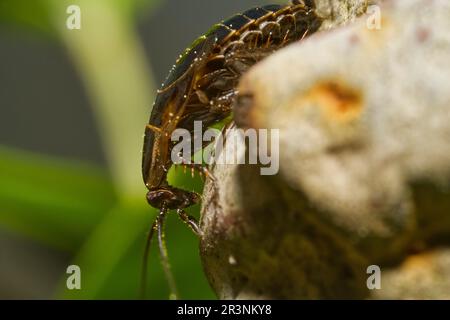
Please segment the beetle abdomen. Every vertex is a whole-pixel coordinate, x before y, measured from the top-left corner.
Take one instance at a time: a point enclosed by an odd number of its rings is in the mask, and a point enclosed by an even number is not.
[[[180,57],[159,91],[153,108],[149,123],[153,128],[147,127],[145,134],[142,169],[144,180],[149,189],[154,188],[165,182],[166,172],[171,165],[170,156],[172,146],[170,135],[177,128],[183,128],[192,131],[194,121],[202,121],[204,128],[225,118],[230,114],[236,93],[235,89],[240,77],[250,67],[274,51],[307,35],[315,32],[321,26],[321,20],[312,9],[301,4],[285,5],[271,5],[253,8],[229,18],[215,25],[204,35],[198,38]]]

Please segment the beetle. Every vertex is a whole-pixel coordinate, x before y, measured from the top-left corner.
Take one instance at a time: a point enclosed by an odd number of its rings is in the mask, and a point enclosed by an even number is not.
[[[176,297],[176,288],[174,279],[171,273],[164,238],[164,222],[168,210],[175,210],[181,219],[193,230],[196,235],[201,236],[201,230],[194,218],[186,213],[185,209],[199,202],[201,198],[199,194],[168,185],[167,174],[173,163],[170,157],[174,144],[171,140],[171,135],[175,129],[182,128],[193,134],[194,121],[201,121],[204,129],[230,116],[238,94],[236,88],[241,75],[257,62],[279,49],[291,43],[302,39],[318,30],[323,20],[314,11],[313,1],[292,0],[288,5],[269,5],[253,8],[229,18],[215,25],[205,34],[197,39],[179,58],[157,94],[145,132],[143,149],[142,174],[147,190],[147,202],[160,211],[149,232],[145,248],[142,273],[142,294],[145,294],[147,258],[152,238],[156,232],[164,271],[174,298]],[[201,165],[189,163],[191,159],[185,159],[184,165],[213,179],[207,168]]]

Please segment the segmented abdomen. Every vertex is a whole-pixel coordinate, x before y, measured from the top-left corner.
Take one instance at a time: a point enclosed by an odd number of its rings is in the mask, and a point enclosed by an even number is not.
[[[170,156],[171,147],[170,135],[175,128],[184,128],[191,131],[195,120],[201,120],[205,128],[225,118],[230,114],[236,92],[235,88],[240,77],[251,66],[276,50],[315,32],[321,26],[321,20],[312,9],[299,4],[285,6],[275,5],[254,8],[233,16],[214,26],[207,33],[196,40],[188,50],[180,57],[158,93],[149,122],[152,126],[160,128],[159,133],[147,128],[145,133],[142,168],[144,180],[149,189],[157,187],[166,181],[166,172],[171,165]]]

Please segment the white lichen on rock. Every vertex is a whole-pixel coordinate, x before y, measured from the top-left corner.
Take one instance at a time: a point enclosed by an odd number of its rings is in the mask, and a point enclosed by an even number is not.
[[[411,250],[423,250],[450,236],[450,3],[443,0],[410,0],[382,1],[380,29],[367,29],[367,15],[352,21],[369,3],[365,1],[336,1],[320,0],[317,5],[321,12],[334,12],[322,31],[299,43],[279,51],[254,67],[243,77],[239,89],[240,93],[250,97],[242,121],[252,128],[280,129],[280,174],[275,177],[261,177],[252,166],[216,166],[217,185],[207,185],[202,220],[205,236],[202,242],[203,261],[209,278],[220,298],[248,297],[307,298],[369,297],[370,293],[365,286],[365,266],[372,264],[390,265],[389,279],[403,281],[401,265],[396,269],[391,266],[406,259]],[[395,290],[387,288],[377,292],[376,298],[396,297]],[[234,265],[222,263],[231,255],[239,262]],[[422,297],[411,293],[410,297]]]

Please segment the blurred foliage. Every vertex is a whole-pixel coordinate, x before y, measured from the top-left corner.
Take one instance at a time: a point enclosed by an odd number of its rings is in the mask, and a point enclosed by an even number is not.
[[[9,24],[26,28],[31,31],[54,36],[56,37],[57,33],[52,22],[51,11],[56,2],[62,2],[62,0],[0,0],[0,23],[5,24]],[[163,0],[106,0],[113,6],[125,17],[132,19],[139,12],[149,12]],[[83,1],[75,0],[71,0],[70,3],[76,5]]]
[[[43,2],[39,0],[35,1],[17,0],[2,0],[0,3],[0,20],[2,23],[6,23],[28,27],[32,30],[49,34],[54,33],[46,8]]]
[[[70,291],[64,288],[66,275],[62,275],[60,297],[71,299],[105,298],[109,299],[138,299],[141,266],[146,233],[154,217],[145,203],[143,194],[139,200],[118,204],[112,180],[104,170],[80,163],[73,163],[65,159],[57,159],[22,151],[0,147],[0,224],[4,227],[35,240],[58,249],[75,253],[87,244],[92,247],[74,262],[81,266],[83,290],[79,291]],[[203,275],[197,249],[198,241],[191,231],[173,214],[169,215],[167,229],[168,247],[174,271],[182,297],[191,299],[214,298]],[[165,299],[169,293],[159,262],[157,248],[153,245],[149,265],[148,298]],[[196,184],[196,191],[201,191],[201,181],[197,178],[193,180],[182,172],[172,170],[170,180],[176,180],[181,187],[190,188]],[[198,215],[199,206],[189,209],[191,214]]]
[[[65,45],[90,97],[109,163],[108,170],[70,161],[0,147],[0,225],[36,241],[73,254],[73,263],[80,266],[82,271],[82,290],[68,291],[65,286],[66,275],[62,269],[61,282],[56,297],[72,299],[133,299],[138,297],[142,258],[146,234],[157,212],[145,203],[145,188],[140,177],[140,155],[137,148],[142,142],[143,125],[148,118],[149,107],[154,97],[151,75],[134,29],[136,12],[145,8],[146,13],[160,1],[153,0],[0,0],[0,24],[44,34]],[[215,298],[203,275],[198,252],[198,240],[173,214],[168,217],[167,236],[169,253],[182,298],[192,299]],[[149,298],[164,299],[168,297],[168,289],[158,261],[156,246],[152,247],[148,285]],[[70,4],[82,6],[83,31],[68,34],[63,22],[66,16],[65,7]],[[170,171],[170,182],[186,188],[201,191],[201,181]],[[191,214],[198,216],[199,206],[190,209]],[[97,24],[93,23],[99,10],[102,14]]]
[[[57,248],[67,250],[74,250],[80,246],[86,236],[100,220],[116,200],[115,192],[107,173],[93,167],[62,160],[57,160],[22,151],[0,148],[0,223],[4,226],[21,233],[26,234],[34,238]]]

